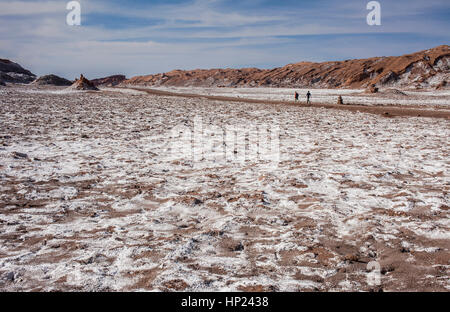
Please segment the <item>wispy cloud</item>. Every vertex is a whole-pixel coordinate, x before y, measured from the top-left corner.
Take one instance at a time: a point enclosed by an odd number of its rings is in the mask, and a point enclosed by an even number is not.
[[[56,13],[61,13],[65,11],[65,3],[62,1],[0,1],[0,16],[17,16],[38,15]]]

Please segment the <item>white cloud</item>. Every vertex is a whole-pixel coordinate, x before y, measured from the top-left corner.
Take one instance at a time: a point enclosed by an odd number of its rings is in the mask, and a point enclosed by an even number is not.
[[[0,1],[0,16],[4,16],[17,15],[21,16],[28,15],[36,15],[54,13],[60,13],[65,11],[66,7],[66,1],[37,1],[33,2],[19,1]]]

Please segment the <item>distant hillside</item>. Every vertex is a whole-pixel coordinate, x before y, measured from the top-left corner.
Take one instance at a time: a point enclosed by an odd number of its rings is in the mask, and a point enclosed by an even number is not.
[[[111,86],[115,86],[121,83],[126,80],[126,76],[122,75],[114,75],[108,77],[90,80],[96,86],[106,86],[110,87]]]
[[[233,69],[190,70],[188,71],[176,70],[166,73],[134,77],[123,82],[122,85],[148,86],[189,86],[212,87],[256,87],[260,86],[273,87],[307,87],[330,88],[365,88],[374,84],[378,87],[417,88],[428,88],[446,85],[450,78],[450,48],[447,44],[432,49],[402,56],[380,57],[365,59],[329,62],[320,63],[304,62],[293,64],[270,70],[264,70],[255,68]]]
[[[73,82],[70,81],[64,78],[51,74],[49,75],[42,76],[35,80],[32,84],[37,85],[46,86],[44,85],[63,86],[71,86]]]
[[[15,83],[29,83],[35,80],[37,78],[34,74],[20,66],[20,65],[9,60],[4,59],[0,59],[0,81],[4,82]]]

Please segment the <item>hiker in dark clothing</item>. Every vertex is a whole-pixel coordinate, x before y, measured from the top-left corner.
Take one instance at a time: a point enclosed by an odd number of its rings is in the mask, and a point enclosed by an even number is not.
[[[295,101],[296,103],[299,99],[299,95],[298,92],[295,92]]]
[[[307,98],[307,104],[311,104],[310,98],[311,100],[311,94],[309,90],[306,96]]]

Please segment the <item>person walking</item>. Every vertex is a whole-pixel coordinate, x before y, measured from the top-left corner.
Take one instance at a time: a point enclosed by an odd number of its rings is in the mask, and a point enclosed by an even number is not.
[[[299,99],[299,95],[298,92],[295,92],[295,101],[296,103]]]
[[[311,100],[311,94],[309,90],[306,96],[307,98],[307,104],[311,104],[310,98]]]

